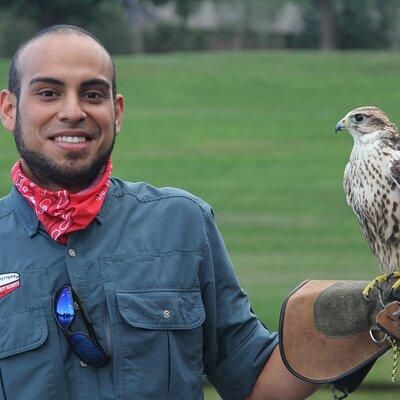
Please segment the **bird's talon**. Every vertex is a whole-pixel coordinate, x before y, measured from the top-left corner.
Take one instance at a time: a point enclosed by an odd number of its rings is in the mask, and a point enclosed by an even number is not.
[[[400,285],[400,279],[398,279],[392,286],[392,290],[395,291],[395,290],[399,289]]]
[[[384,282],[387,278],[387,276],[385,275],[381,275],[377,277],[374,280],[367,284],[368,285],[364,288],[362,293],[363,293],[364,298],[368,298],[372,290],[376,285],[378,288],[378,284],[381,282]]]

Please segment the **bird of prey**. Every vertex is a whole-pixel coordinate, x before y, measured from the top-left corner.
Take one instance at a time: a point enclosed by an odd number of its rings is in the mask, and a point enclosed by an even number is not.
[[[349,161],[345,169],[343,183],[347,201],[355,213],[364,235],[382,270],[387,274],[400,271],[400,138],[395,124],[391,123],[385,113],[375,106],[364,106],[351,111],[337,123],[335,132],[346,130],[351,134],[354,140],[354,144]]]

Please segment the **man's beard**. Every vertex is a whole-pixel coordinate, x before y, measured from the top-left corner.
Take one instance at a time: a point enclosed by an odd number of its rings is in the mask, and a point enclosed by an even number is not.
[[[116,134],[114,133],[112,142],[108,148],[101,151],[91,163],[82,167],[74,165],[75,161],[72,156],[67,164],[61,164],[43,154],[26,148],[23,138],[23,135],[18,116],[13,134],[17,149],[20,155],[27,165],[36,183],[44,188],[55,184],[60,187],[67,190],[81,190],[87,187],[91,184],[105,164],[112,152],[114,146]]]

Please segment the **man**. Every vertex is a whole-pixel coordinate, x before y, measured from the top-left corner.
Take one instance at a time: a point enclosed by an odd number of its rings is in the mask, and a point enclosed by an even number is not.
[[[236,280],[210,206],[188,193],[177,189],[158,189],[145,184],[131,184],[112,177],[110,156],[116,135],[120,132],[124,105],[123,97],[116,93],[114,66],[108,53],[100,43],[87,32],[73,26],[55,26],[40,32],[19,48],[11,63],[8,89],[1,92],[1,115],[4,128],[13,133],[21,158],[12,169],[13,191],[0,201],[0,399],[26,400],[31,399],[202,399],[202,376],[204,372],[225,400],[250,399],[290,400],[306,398],[316,387],[296,379],[283,366],[277,347],[277,335],[269,332],[250,311],[249,302]]]

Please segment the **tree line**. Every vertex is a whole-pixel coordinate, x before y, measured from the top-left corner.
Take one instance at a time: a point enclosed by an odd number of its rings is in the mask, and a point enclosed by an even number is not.
[[[7,57],[14,52],[19,43],[36,31],[47,26],[62,23],[77,25],[87,29],[98,37],[113,54],[169,51],[202,50],[224,48],[283,48],[358,49],[374,48],[385,49],[400,49],[400,2],[396,0],[291,0],[290,3],[296,5],[300,11],[302,20],[302,29],[294,30],[289,20],[287,30],[277,32],[269,29],[260,29],[261,25],[273,24],[287,2],[278,0],[210,0],[223,10],[234,10],[240,17],[230,25],[226,23],[213,29],[192,28],[188,23],[190,17],[197,12],[205,0],[69,0],[66,4],[65,0],[0,0],[0,55]],[[151,29],[142,27],[147,6],[162,6],[167,4],[174,7],[178,20],[173,23],[155,21]]]

